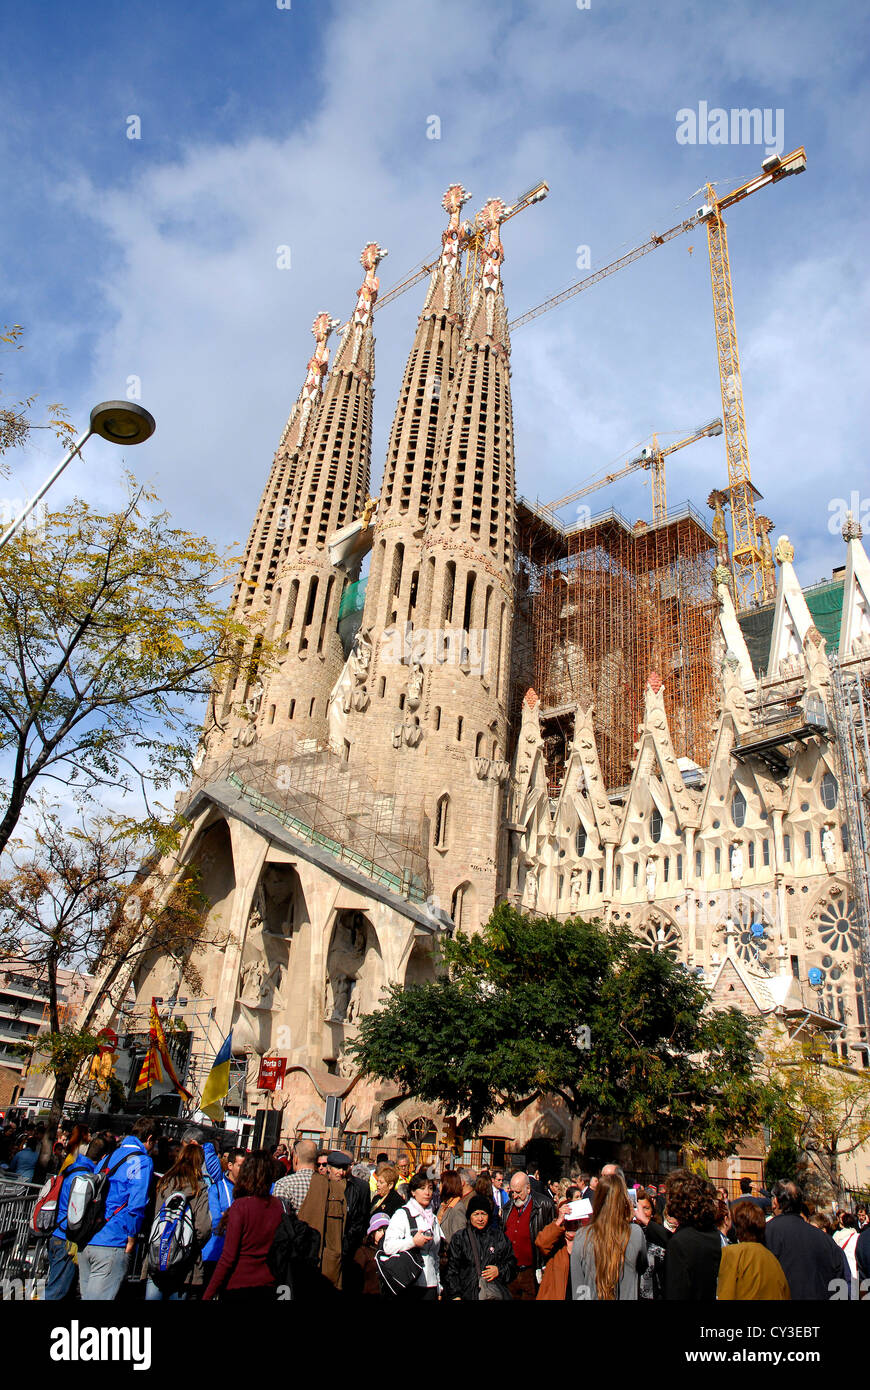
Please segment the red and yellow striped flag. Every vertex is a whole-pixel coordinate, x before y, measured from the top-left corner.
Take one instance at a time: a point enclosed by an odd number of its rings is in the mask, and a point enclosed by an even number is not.
[[[167,1077],[172,1083],[176,1090],[188,1101],[192,1098],[192,1094],[183,1086],[178,1077],[170,1056],[164,1032],[157,1013],[156,1002],[152,997],[150,1024],[150,1032],[152,1049],[156,1048],[163,1063]]]

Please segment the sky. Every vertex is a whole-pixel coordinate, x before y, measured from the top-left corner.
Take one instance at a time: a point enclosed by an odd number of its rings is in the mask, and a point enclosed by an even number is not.
[[[64,402],[78,426],[96,401],[137,393],[158,422],[153,440],[126,453],[94,440],[53,489],[52,505],[79,494],[106,506],[120,500],[125,466],[154,485],[178,524],[228,546],[244,544],[284,421],[304,379],[312,320],[323,308],[345,321],[362,277],[358,253],[371,238],[390,250],[380,269],[382,291],[439,247],[444,188],[459,180],[474,194],[465,215],[496,194],[508,202],[542,178],[550,196],[506,225],[503,282],[512,318],[588,273],[577,260],[598,268],[697,209],[708,179],[720,194],[755,173],[767,151],[761,144],[680,143],[680,112],[758,107],[778,126],[785,152],[805,145],[808,171],[746,199],[727,218],[752,474],[777,533],[791,536],[802,582],[821,579],[845,558],[836,524],[853,493],[870,527],[870,475],[865,457],[868,279],[866,254],[867,28],[860,4],[741,0],[720,6],[647,0],[519,0],[496,4],[475,0],[204,0],[69,4],[43,0],[9,15],[0,64],[2,203],[2,321],[26,326],[25,350],[0,355],[3,393]],[[514,333],[512,371],[518,492],[548,501],[635,452],[654,430],[667,444],[721,413],[706,238],[698,228]],[[376,491],[405,360],[426,288],[422,282],[376,316],[377,366],[372,480]],[[727,481],[723,438],[698,441],[668,461],[668,500],[702,507],[710,489]],[[59,446],[49,431],[37,432],[0,485],[12,499],[27,495],[56,462]],[[652,515],[645,472],[590,498],[593,511],[613,504],[630,520]]]

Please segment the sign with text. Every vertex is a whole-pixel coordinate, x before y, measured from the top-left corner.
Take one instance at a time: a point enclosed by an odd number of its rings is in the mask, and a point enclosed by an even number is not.
[[[287,1059],[283,1057],[262,1057],[257,1085],[259,1089],[274,1091],[282,1088],[287,1066]]]

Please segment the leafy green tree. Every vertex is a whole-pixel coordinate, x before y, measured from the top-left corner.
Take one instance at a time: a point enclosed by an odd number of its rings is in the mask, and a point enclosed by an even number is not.
[[[478,1129],[503,1108],[516,1114],[542,1095],[559,1096],[579,1123],[581,1152],[592,1126],[620,1125],[628,1142],[666,1146],[692,1145],[713,1158],[730,1152],[736,1140],[760,1124],[769,1096],[754,1074],[757,1026],[736,1010],[713,1011],[706,988],[667,955],[641,950],[629,930],[575,920],[531,919],[502,904],[478,935],[458,934],[442,943],[444,971],[432,984],[389,988],[381,1008],[361,1019],[354,1054],[363,1073],[398,1083],[407,1094],[432,1102]]]
[[[6,846],[38,778],[52,777],[85,798],[134,788],[143,795],[187,774],[200,727],[202,705],[229,664],[251,646],[249,625],[232,619],[212,595],[229,575],[229,562],[205,539],[172,527],[166,514],[150,511],[153,496],[136,487],[123,511],[104,515],[79,499],[60,512],[49,514],[44,529],[20,532],[0,555],[0,852]],[[258,660],[266,664],[269,653],[258,643]]]

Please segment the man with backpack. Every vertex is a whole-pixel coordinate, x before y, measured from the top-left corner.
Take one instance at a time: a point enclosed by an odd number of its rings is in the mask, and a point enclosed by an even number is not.
[[[67,1230],[67,1214],[72,1181],[79,1173],[94,1173],[105,1154],[108,1146],[103,1138],[94,1138],[88,1147],[86,1156],[79,1157],[55,1178],[46,1196],[45,1205],[46,1210],[56,1201],[54,1212],[55,1221],[49,1242],[49,1264],[45,1294],[45,1301],[61,1301],[69,1295],[75,1281],[76,1265],[68,1249]],[[38,1219],[39,1203],[34,1218]]]
[[[124,1138],[109,1160],[102,1183],[83,1204],[84,1211],[76,1210],[77,1222],[68,1215],[68,1235],[79,1247],[79,1269],[81,1298],[86,1301],[110,1301],[115,1299],[121,1286],[144,1221],[153,1169],[150,1153],[155,1141],[154,1120],[145,1115],[134,1122],[131,1133]],[[76,1203],[76,1194],[73,1190],[70,1202]],[[83,1245],[77,1238],[77,1233],[85,1237]]]

